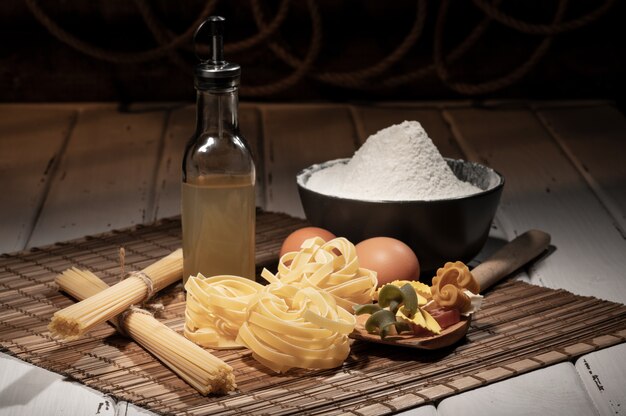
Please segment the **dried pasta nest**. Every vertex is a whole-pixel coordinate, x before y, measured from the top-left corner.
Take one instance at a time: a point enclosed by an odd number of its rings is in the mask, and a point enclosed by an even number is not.
[[[337,238],[327,242],[319,238],[312,238],[303,243],[300,251],[287,253],[279,261],[278,274],[273,274],[264,268],[262,275],[270,283],[266,287],[238,276],[216,276],[206,279],[202,275],[191,276],[186,285],[188,293],[186,314],[185,335],[198,344],[214,348],[249,347],[258,361],[277,372],[283,372],[293,367],[306,368],[333,368],[341,365],[349,353],[348,334],[353,331],[356,321],[352,312],[355,305],[371,302],[377,285],[376,273],[368,269],[360,268],[354,245],[344,238]]]

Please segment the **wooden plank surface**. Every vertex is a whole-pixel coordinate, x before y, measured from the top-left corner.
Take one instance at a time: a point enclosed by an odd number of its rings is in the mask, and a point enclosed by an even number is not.
[[[115,416],[156,416],[157,414],[148,410],[127,402],[121,401],[123,402],[118,402]]]
[[[251,144],[264,143],[258,153],[268,170],[260,173],[264,187],[261,201],[268,200],[268,207],[302,216],[293,178],[298,170],[312,163],[350,155],[366,136],[384,127],[408,119],[416,119],[422,123],[445,156],[467,158],[485,162],[503,172],[507,178],[502,206],[485,252],[530,227],[544,228],[553,235],[556,252],[531,273],[533,282],[623,302],[626,289],[622,287],[624,259],[623,221],[624,207],[624,151],[625,119],[617,110],[603,102],[546,103],[529,107],[527,103],[491,103],[490,109],[472,110],[470,102],[445,103],[391,104],[369,106],[242,104],[241,127],[250,141],[250,127],[259,134]],[[37,147],[35,166],[44,171],[52,156],[60,149],[64,156],[53,161],[59,167],[57,180],[41,185],[51,177],[39,173],[27,178],[17,178],[22,171],[18,165],[13,165],[12,181],[0,180],[1,198],[9,194],[22,198],[9,218],[26,218],[21,226],[15,221],[5,221],[11,227],[34,227],[33,206],[28,198],[41,198],[42,190],[49,188],[50,194],[33,235],[35,245],[106,230],[110,218],[120,226],[178,214],[179,210],[179,163],[165,156],[183,157],[179,149],[186,141],[189,127],[194,125],[194,106],[157,105],[132,114],[118,114],[114,105],[73,105],[35,106],[29,111],[17,105],[15,115],[9,116],[5,105],[0,112],[0,169],[22,151],[25,142]],[[609,390],[623,398],[624,351],[615,347],[590,354],[587,362]],[[114,166],[131,165],[129,154],[119,151],[119,143],[133,142],[132,153],[142,167],[129,181],[113,188],[95,178],[94,171],[120,171]],[[58,196],[78,194],[80,183],[87,183],[101,195],[122,189],[116,207],[92,198],[77,198],[75,203]],[[74,113],[81,110],[80,146],[75,145],[75,132],[69,136]],[[77,162],[82,154],[99,152],[102,158],[93,158],[93,169]],[[549,377],[539,377],[534,382],[535,388],[549,391],[554,381]],[[17,132],[26,131],[23,139],[5,139],[6,124]],[[536,396],[537,405],[551,409],[554,401],[551,397]],[[31,137],[28,129],[46,124],[57,126]],[[517,378],[500,383],[505,392],[515,392]],[[144,414],[122,404],[117,409],[118,414]],[[128,134],[123,130],[124,123],[147,127]],[[54,115],[37,123],[31,123],[38,113]],[[569,370],[562,374],[567,383],[576,379]],[[85,114],[100,113],[99,119],[84,120]],[[74,178],[69,185],[61,179],[63,172]],[[24,237],[11,228],[9,235],[17,240]],[[136,199],[136,190],[148,196],[147,200]],[[73,226],[69,218],[80,219],[80,225]],[[3,201],[0,207],[3,213],[10,209]],[[144,143],[146,152],[139,151],[138,143]],[[151,144],[148,136],[157,137],[157,142]],[[117,131],[118,140],[107,135]],[[141,208],[147,211],[145,215],[136,215]],[[29,378],[36,379],[40,374],[33,372]],[[19,190],[30,190],[20,197]],[[1,361],[0,377],[5,368]],[[67,150],[62,146],[67,136]],[[58,136],[50,140],[51,131]],[[166,187],[158,188],[163,179]],[[33,222],[27,226],[29,214]]]
[[[293,216],[304,218],[304,213],[299,200],[295,178],[299,171],[315,163],[352,156],[357,147],[358,137],[347,106],[333,105],[299,105],[295,106],[279,105],[261,107],[265,145],[264,153],[265,157],[266,209],[270,211],[284,212]]]
[[[448,126],[443,118],[440,110],[435,108],[413,108],[399,105],[397,106],[359,106],[354,108],[359,129],[359,137],[361,145],[371,135],[384,128],[407,121],[418,121],[426,131],[437,147],[442,156],[452,158],[463,158],[463,154]]]
[[[242,135],[246,140],[250,147],[254,160],[256,172],[256,206],[265,208],[266,204],[265,200],[266,194],[265,170],[264,159],[265,159],[264,152],[263,123],[261,117],[261,112],[258,104],[246,104],[244,103],[240,105],[239,116],[240,130]]]
[[[162,154],[160,158],[155,186],[155,200],[153,218],[157,219],[180,215],[181,209],[181,202],[182,160],[186,143],[189,141],[195,129],[195,106],[189,105],[171,110],[165,130]]]
[[[410,410],[397,413],[397,415],[402,416],[437,416],[437,411],[435,406],[429,405],[424,405],[426,406],[421,406]]]
[[[576,374],[574,366],[570,363],[563,363],[525,374],[503,382],[497,383],[445,399],[438,405],[437,412],[439,416],[486,416],[505,415],[509,416],[524,415],[555,415],[588,416],[598,414]]]
[[[614,218],[622,235],[626,237],[626,168],[626,138],[623,134],[626,130],[626,118],[615,108],[608,105],[563,109],[546,109],[538,111],[537,114],[566,154],[601,202]]]
[[[601,415],[626,415],[626,365],[624,365],[624,359],[626,356],[626,342],[619,345],[591,353],[581,357],[576,362],[576,369],[587,391]]]
[[[0,105],[0,179],[0,205],[2,212],[0,219],[0,227],[2,234],[0,241],[0,253],[23,250],[29,238],[59,161],[65,144],[75,122],[77,111],[73,109],[43,108],[25,105]]]
[[[505,176],[506,181],[498,217],[508,237],[512,238],[529,228],[540,228],[551,234],[553,243],[557,250],[537,267],[531,277],[531,281],[553,288],[563,288],[578,294],[583,294],[620,302],[626,300],[626,286],[615,275],[621,275],[626,266],[626,242],[615,227],[612,219],[580,175],[550,136],[541,123],[532,113],[522,110],[505,110],[495,111],[472,109],[453,109],[444,112],[468,159],[481,162],[498,170]]]
[[[115,402],[102,393],[77,383],[65,381],[65,377],[49,371],[44,370],[2,353],[0,353],[0,412],[0,416],[39,415],[58,415],[111,416],[115,415],[116,409]]]
[[[159,145],[162,135],[164,123],[164,110],[123,114],[112,105],[106,108],[85,109],[80,113],[65,151],[36,225],[27,246],[32,247],[146,222],[152,201]]]

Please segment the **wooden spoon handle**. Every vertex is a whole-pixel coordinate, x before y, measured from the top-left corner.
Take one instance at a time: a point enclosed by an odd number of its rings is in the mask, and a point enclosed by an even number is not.
[[[533,229],[526,232],[517,237],[505,245],[486,260],[472,270],[472,273],[479,283],[481,292],[489,288],[503,278],[527,263],[546,250],[550,242],[550,235],[542,231]]]

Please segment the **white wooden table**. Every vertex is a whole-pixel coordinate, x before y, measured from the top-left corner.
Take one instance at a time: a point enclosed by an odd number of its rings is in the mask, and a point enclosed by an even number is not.
[[[447,102],[364,105],[314,104],[241,104],[241,126],[257,157],[258,175],[257,204],[265,209],[303,216],[294,180],[295,173],[309,164],[351,155],[371,132],[406,119],[421,121],[444,156],[474,160],[498,169],[506,178],[505,190],[491,236],[509,239],[532,227],[550,232],[556,252],[518,277],[539,285],[623,303],[626,296],[626,118],[607,101],[581,102]],[[179,214],[180,161],[184,144],[195,126],[193,105],[161,104],[137,104],[121,112],[115,104],[87,103],[83,104],[0,104],[0,252],[10,252],[159,219]],[[626,414],[626,343],[585,355],[574,362],[555,365],[448,398],[433,406],[424,406],[403,413],[409,415],[591,414],[612,415]],[[151,413],[126,403],[119,403],[94,390],[0,353],[0,415],[134,415]]]

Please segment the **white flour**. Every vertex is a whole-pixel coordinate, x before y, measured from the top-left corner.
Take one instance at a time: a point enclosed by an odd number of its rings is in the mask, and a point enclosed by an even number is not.
[[[479,188],[458,179],[449,167],[419,122],[413,121],[407,121],[386,128],[369,137],[347,164],[337,164],[313,173],[306,184],[307,188],[320,193],[340,197],[364,200],[432,200],[458,197],[480,192]]]

